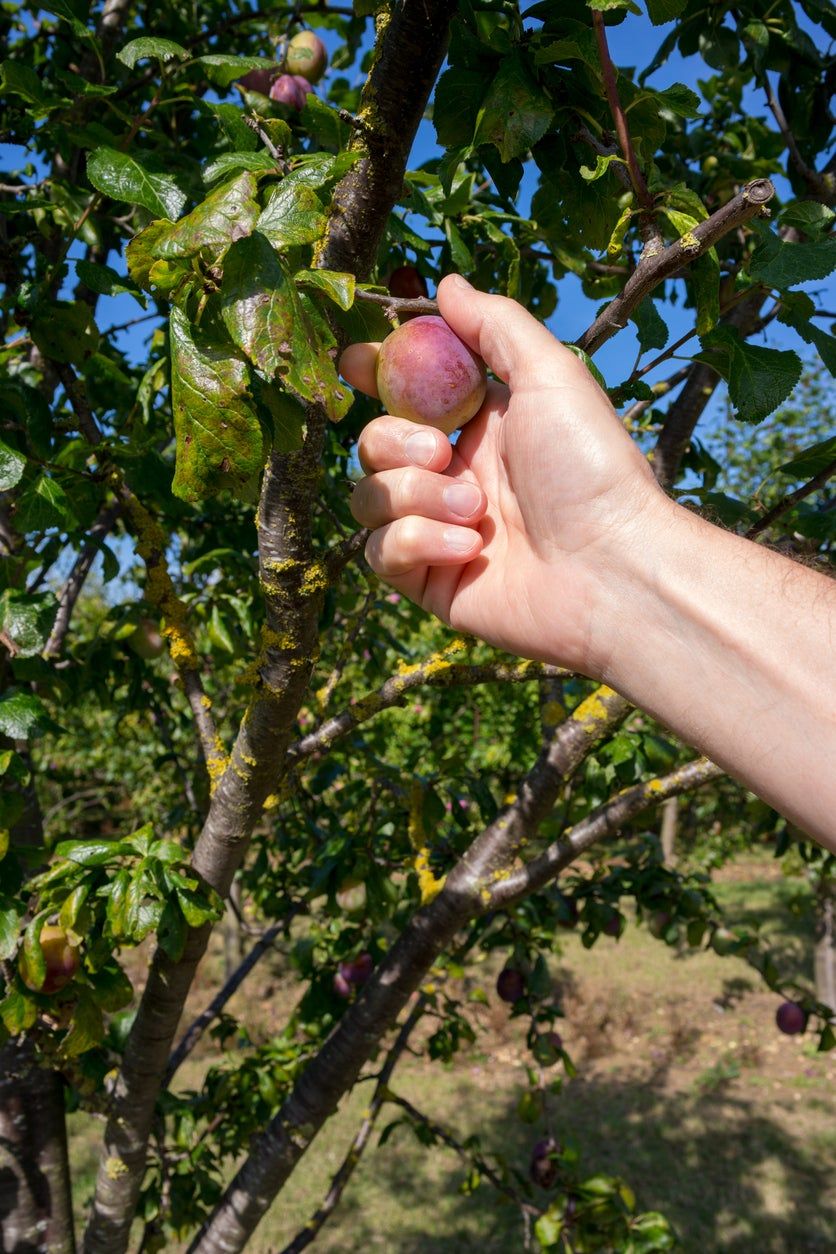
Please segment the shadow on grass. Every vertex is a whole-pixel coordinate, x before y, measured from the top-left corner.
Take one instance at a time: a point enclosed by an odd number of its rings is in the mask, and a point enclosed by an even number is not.
[[[833,1154],[826,1162],[826,1147],[804,1148],[791,1123],[802,1114],[777,1112],[770,1119],[755,1113],[747,1099],[727,1093],[669,1095],[652,1085],[578,1080],[557,1100],[555,1133],[578,1144],[585,1176],[603,1172],[622,1176],[636,1192],[641,1209],[661,1210],[675,1226],[686,1254],[832,1254],[836,1229],[836,1200],[833,1193]],[[347,1254],[376,1249],[397,1250],[398,1254],[507,1254],[524,1249],[519,1212],[485,1184],[469,1197],[456,1193],[467,1172],[453,1152],[440,1148],[422,1149],[407,1128],[401,1130],[380,1150],[370,1149],[361,1171],[379,1187],[404,1200],[396,1231],[375,1230],[349,1188],[333,1227],[340,1229],[339,1250]],[[484,1152],[501,1152],[512,1166],[524,1171],[532,1141],[541,1133],[521,1125],[511,1104],[499,1118],[486,1113],[478,1128]],[[474,1130],[472,1110],[456,1131]],[[421,1156],[433,1155],[430,1166]]]

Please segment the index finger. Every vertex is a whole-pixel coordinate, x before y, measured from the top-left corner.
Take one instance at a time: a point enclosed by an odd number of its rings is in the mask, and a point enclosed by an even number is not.
[[[380,343],[376,342],[354,343],[345,349],[340,358],[339,365],[339,372],[351,386],[375,398],[379,397],[376,381],[376,366]]]

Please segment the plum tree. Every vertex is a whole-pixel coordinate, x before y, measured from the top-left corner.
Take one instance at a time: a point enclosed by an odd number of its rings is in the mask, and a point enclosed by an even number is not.
[[[472,418],[478,411],[484,399],[487,379],[485,364],[448,326],[440,316],[428,315],[415,318],[391,333],[382,343],[377,362],[377,386],[387,413],[431,426],[450,434]]]
[[[327,51],[321,39],[312,31],[304,30],[293,36],[288,44],[285,59],[285,66],[290,74],[303,76],[309,83],[317,83],[324,75],[328,62]]]

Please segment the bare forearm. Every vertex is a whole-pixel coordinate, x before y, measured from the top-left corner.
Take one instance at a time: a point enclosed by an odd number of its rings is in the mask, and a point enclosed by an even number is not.
[[[606,680],[738,778],[812,836],[836,850],[836,581],[711,525],[679,506],[671,506],[648,548],[624,575],[626,603],[631,607],[618,622]]]

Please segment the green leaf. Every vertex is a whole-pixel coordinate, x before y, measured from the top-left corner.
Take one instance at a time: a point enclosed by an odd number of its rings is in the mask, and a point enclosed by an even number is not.
[[[133,157],[110,147],[101,146],[95,149],[89,154],[87,161],[87,176],[94,189],[114,200],[142,206],[155,216],[174,220],[179,216],[186,202],[186,196],[170,175],[150,172]]]
[[[797,201],[781,209],[777,219],[782,225],[791,227],[814,239],[819,238],[831,230],[836,219],[836,213],[827,206],[816,201]]]
[[[806,449],[795,457],[777,468],[776,473],[784,474],[798,480],[805,480],[813,477],[825,469],[836,457],[836,436],[832,436]]]
[[[803,243],[797,243],[781,240],[767,228],[756,226],[760,237],[753,253],[750,265],[750,276],[772,288],[780,290],[792,287],[799,283],[828,277],[836,266],[836,239],[828,239]]]
[[[586,366],[595,380],[605,392],[607,389],[607,385],[603,375],[589,355],[585,351],[574,345],[568,343],[564,346],[581,360]]]
[[[0,961],[6,961],[12,958],[18,947],[20,928],[20,924],[25,914],[23,906],[18,903],[13,903],[0,908]]]
[[[42,473],[21,495],[16,516],[16,521],[21,530],[25,532],[45,530],[54,527],[61,529],[71,529],[76,520],[68,498],[62,486],[55,480]]]
[[[294,275],[294,281],[299,285],[322,291],[341,309],[346,311],[351,308],[354,302],[356,282],[354,275],[350,273],[336,272],[322,269],[300,270]]]
[[[164,38],[143,36],[132,40],[117,53],[117,59],[129,68],[133,69],[139,60],[149,58],[154,58],[164,63],[176,58],[182,60],[188,57],[188,51],[173,40]]]
[[[90,306],[84,302],[53,301],[47,306],[38,307],[32,319],[30,330],[33,340],[44,356],[58,362],[80,365],[98,349],[99,335]]]
[[[117,963],[100,968],[91,978],[93,983],[95,1000],[101,1009],[109,1013],[115,1012],[130,1004],[133,997],[133,987],[126,974]]]
[[[326,218],[322,205],[316,194],[299,172],[290,172],[273,191],[256,224],[256,229],[266,236],[274,247],[281,250],[317,241],[325,230]]]
[[[61,1046],[61,1052],[65,1057],[74,1058],[98,1045],[104,1039],[104,1024],[102,1010],[94,999],[94,995],[85,989],[74,1008],[70,1029]]]
[[[658,311],[652,296],[648,296],[640,303],[631,316],[632,320],[636,324],[639,344],[642,354],[651,348],[663,349],[669,337],[668,328]]]
[[[66,859],[79,866],[88,867],[102,866],[118,860],[131,852],[129,844],[118,841],[97,840],[89,841],[71,841],[59,842],[54,851],[58,857]]]
[[[14,1036],[32,1027],[37,1019],[38,1009],[36,1001],[18,989],[12,988],[0,1004],[0,1019],[9,1033]]]
[[[213,191],[192,211],[173,225],[153,223],[150,229],[161,226],[151,241],[154,254],[161,259],[188,258],[204,250],[213,261],[219,259],[232,243],[251,234],[260,211],[255,199],[257,187],[256,180],[252,172],[246,171]]]
[[[594,169],[585,165],[580,166],[581,177],[587,182],[591,182],[596,180],[603,176],[608,170],[613,161],[615,161],[622,165],[626,164],[623,159],[614,154],[604,155],[598,153]]]
[[[790,394],[800,378],[802,366],[800,358],[795,352],[757,347],[743,341],[734,329],[720,325],[700,340],[704,350],[693,358],[713,367],[727,382],[731,401],[735,408],[735,417],[744,422],[757,423],[774,411]]]
[[[703,336],[713,329],[719,320],[720,312],[720,283],[721,279],[719,258],[715,248],[711,247],[690,266],[690,280],[697,312],[696,334]]]
[[[192,326],[179,309],[173,309],[170,320],[172,405],[177,444],[175,473],[172,490],[180,498],[189,501],[203,500],[225,487],[239,493],[257,481],[266,455],[264,438],[249,390],[250,372],[246,362],[233,350],[229,342],[216,341]]]
[[[265,384],[257,376],[254,380],[254,394],[259,405],[269,418],[269,424],[272,431],[274,448],[281,453],[289,453],[301,449],[306,420],[305,410],[298,400],[277,384]]]
[[[76,262],[76,273],[79,280],[93,292],[100,295],[113,296],[124,293],[133,296],[145,309],[147,301],[126,276],[122,276],[109,266],[84,260],[79,258]]]
[[[473,256],[466,244],[462,235],[455,223],[449,218],[444,220],[444,229],[450,248],[451,259],[455,269],[462,273],[467,273],[473,270],[474,266]]]
[[[224,153],[208,165],[203,173],[204,182],[209,184],[237,170],[244,169],[254,172],[267,172],[276,170],[276,162],[266,151],[246,152]]]
[[[615,225],[606,248],[607,254],[612,258],[617,257],[622,251],[627,230],[634,211],[628,206],[623,209]]]
[[[688,0],[647,0],[647,14],[654,26],[661,26],[668,21],[672,21],[687,9]]]
[[[193,64],[205,68],[207,78],[214,85],[223,89],[229,87],[232,83],[246,75],[249,71],[258,69],[279,68],[277,64],[269,61],[262,57],[240,57],[222,54],[209,54],[194,59]]]
[[[495,144],[504,162],[523,155],[544,136],[552,120],[554,113],[550,99],[536,81],[527,61],[519,51],[503,60],[482,104],[474,136],[474,143],[491,142]]]
[[[0,628],[13,643],[19,656],[30,657],[40,653],[47,641],[57,613],[58,603],[53,592],[34,594],[14,589],[7,589],[0,597]]]
[[[187,925],[182,913],[174,901],[169,901],[164,904],[157,931],[158,941],[163,951],[172,961],[177,962],[181,958],[187,935]]]
[[[225,260],[221,295],[223,319],[232,341],[269,380],[273,378],[291,354],[296,310],[295,292],[292,283],[265,235],[258,230],[252,235],[238,241],[230,247]]]
[[[433,120],[439,145],[448,150],[469,144],[474,133],[485,90],[485,81],[483,72],[458,66],[451,66],[439,79],[435,90],[433,108]]]
[[[15,487],[22,477],[26,464],[26,457],[0,439],[0,491],[7,491]]]
[[[29,692],[13,691],[0,696],[0,733],[13,740],[21,740],[32,739],[49,731],[57,731],[57,725],[50,717],[40,698]]]
[[[302,124],[307,132],[320,147],[333,150],[338,153],[347,147],[351,137],[351,127],[339,115],[336,110],[330,107],[314,91],[306,95],[306,100],[300,116]]]
[[[654,92],[656,103],[678,116],[688,119],[697,119],[701,116],[699,96],[692,90],[683,84],[675,83],[667,88]]]
[[[30,921],[25,929],[21,957],[22,965],[25,969],[25,981],[29,986],[39,990],[42,986],[46,977],[46,959],[40,944],[40,936],[49,913],[49,910],[40,910]]]
[[[0,64],[0,95],[17,95],[28,103],[36,106],[40,110],[46,110],[57,107],[61,102],[60,98],[49,95],[45,89],[39,77],[31,67],[18,61],[6,60]]]

